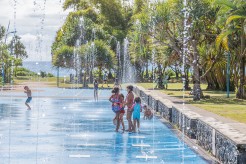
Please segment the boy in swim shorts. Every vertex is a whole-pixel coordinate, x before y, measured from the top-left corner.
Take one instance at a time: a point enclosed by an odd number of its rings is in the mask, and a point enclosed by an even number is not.
[[[31,91],[28,86],[25,86],[24,89],[25,90],[24,93],[26,93],[28,98],[26,100],[25,105],[29,108],[26,110],[31,110],[31,106],[30,108],[29,103],[31,102],[32,98]]]

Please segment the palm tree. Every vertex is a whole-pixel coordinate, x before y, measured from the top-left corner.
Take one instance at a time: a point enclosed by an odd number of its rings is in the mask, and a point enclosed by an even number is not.
[[[238,91],[237,89],[236,97],[241,99],[246,98],[245,86],[245,78],[246,46],[245,28],[246,12],[246,2],[243,0],[237,0],[233,1],[227,0],[217,0],[216,3],[224,8],[220,9],[224,12],[225,10],[226,16],[225,27],[221,33],[217,38],[216,41],[217,48],[219,48],[221,44],[225,49],[225,50],[233,52],[238,52],[238,59],[240,71],[240,78],[239,87],[237,82],[235,86],[238,86]],[[236,43],[240,42],[240,45]]]

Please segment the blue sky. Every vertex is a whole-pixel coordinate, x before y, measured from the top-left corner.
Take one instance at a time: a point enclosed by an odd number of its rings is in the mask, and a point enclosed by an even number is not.
[[[25,44],[29,57],[27,60],[32,61],[44,61],[51,60],[50,47],[55,38],[56,32],[62,25],[69,11],[64,12],[62,8],[62,4],[65,0],[4,0],[0,0],[0,25],[7,27],[10,20],[10,25],[9,32],[14,31],[14,24],[16,24],[16,29],[17,33],[21,38],[22,42]],[[8,42],[13,35],[14,34],[8,34]],[[16,19],[14,19],[15,5],[16,3]]]

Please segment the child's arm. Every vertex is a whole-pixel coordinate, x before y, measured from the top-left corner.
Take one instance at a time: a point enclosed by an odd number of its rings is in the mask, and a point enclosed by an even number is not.
[[[24,93],[31,93],[31,90],[25,90]]]
[[[112,104],[114,102],[111,100],[113,96],[114,95],[110,96],[109,100]]]
[[[130,109],[133,111],[134,109],[135,104],[134,103]]]

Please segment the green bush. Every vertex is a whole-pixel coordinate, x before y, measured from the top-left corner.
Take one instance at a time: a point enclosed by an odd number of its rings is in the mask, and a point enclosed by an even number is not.
[[[29,76],[30,75],[29,72],[23,71],[18,71],[17,73],[16,71],[16,76]]]
[[[16,76],[31,76],[36,75],[36,73],[29,70],[25,68],[21,67],[17,67],[15,70]]]
[[[54,75],[50,73],[49,74],[48,72],[47,77],[54,77]]]
[[[175,76],[175,72],[173,70],[169,69],[167,69],[165,73],[167,76],[168,74],[170,78],[171,77]]]

